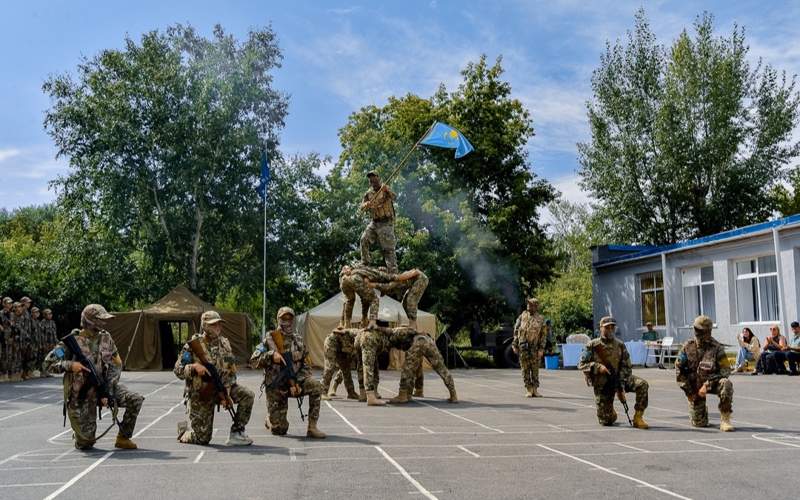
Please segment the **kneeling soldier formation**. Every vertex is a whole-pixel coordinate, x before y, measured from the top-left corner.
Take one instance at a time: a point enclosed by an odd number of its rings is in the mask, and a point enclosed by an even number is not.
[[[632,367],[629,354],[624,344],[615,337],[616,321],[610,317],[603,317],[600,322],[601,337],[590,341],[584,348],[578,368],[583,371],[588,385],[593,386],[598,420],[601,425],[610,426],[617,420],[617,414],[613,407],[615,392],[623,405],[627,405],[625,392],[636,392],[635,414],[632,424],[635,428],[644,429],[650,428],[642,417],[648,404],[648,383],[643,379],[632,374]]]
[[[675,364],[677,382],[688,398],[691,423],[696,427],[708,427],[708,414],[706,402],[707,393],[719,395],[720,430],[726,432],[733,431],[734,427],[731,423],[733,385],[729,378],[731,370],[724,346],[711,336],[713,322],[709,317],[700,315],[693,322],[695,338],[687,341],[682,347]]]
[[[233,421],[226,444],[232,446],[253,444],[245,432],[245,427],[249,421],[254,400],[253,391],[237,383],[236,368],[235,361],[229,341],[221,335],[223,320],[216,311],[205,311],[201,317],[202,333],[194,335],[190,341],[184,346],[174,367],[175,376],[186,382],[184,395],[189,417],[189,425],[184,421],[178,423],[178,441],[185,443],[207,445],[213,436],[214,406],[223,405],[232,415]],[[233,411],[233,403],[237,403],[237,410]]]
[[[416,332],[412,344],[406,353],[401,375],[399,392],[397,396],[387,401],[392,404],[403,404],[410,401],[413,387],[422,369],[423,359],[427,359],[433,368],[441,378],[449,392],[448,402],[457,403],[458,399],[453,379],[446,366],[443,358],[432,338],[426,333]]]
[[[123,418],[119,425],[119,430],[114,447],[125,449],[136,449],[137,445],[130,440],[144,399],[140,394],[128,390],[118,382],[122,372],[122,362],[110,333],[103,329],[106,320],[113,318],[102,305],[92,304],[85,307],[81,315],[81,329],[72,331],[70,341],[62,340],[47,354],[44,364],[47,371],[54,374],[66,373],[63,378],[64,398],[64,413],[69,419],[75,447],[82,450],[90,450],[101,436],[95,436],[97,426],[96,417],[105,405],[111,407],[116,421],[116,407],[126,408]],[[76,353],[67,347],[68,343],[81,349],[81,353]],[[82,359],[93,367],[86,366],[77,359]],[[94,375],[100,376],[101,380],[93,380]],[[96,406],[100,399],[101,409]]]

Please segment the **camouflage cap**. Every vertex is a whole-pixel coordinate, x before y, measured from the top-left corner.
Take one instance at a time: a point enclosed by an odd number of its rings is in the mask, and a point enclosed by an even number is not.
[[[215,324],[220,322],[224,322],[219,313],[215,311],[204,311],[201,316],[201,324]]]
[[[277,320],[280,321],[280,318],[286,314],[290,314],[293,318],[297,316],[296,315],[293,309],[289,307],[285,306],[284,306],[280,308],[279,309],[276,316]]]
[[[110,319],[115,317],[108,312],[102,305],[96,304],[89,304],[82,310],[81,316],[89,320],[98,319]]]
[[[43,313],[44,314],[52,314],[52,310],[48,308],[46,308],[42,311]]]
[[[693,325],[694,329],[704,331],[711,331],[713,327],[713,322],[711,318],[705,315],[701,315],[694,318]]]
[[[607,325],[617,325],[616,320],[612,317],[610,316],[606,316],[601,318],[600,322],[600,326],[601,328]]]
[[[21,307],[23,304],[21,302],[15,301],[12,305],[14,308],[19,307]]]
[[[528,299],[527,297],[527,303],[532,304],[539,305],[539,302],[537,298],[533,297],[529,297]]]
[[[9,297],[4,297],[2,300],[3,305],[8,303],[13,304],[13,299]]]
[[[31,312],[38,312],[41,310],[37,307],[35,306],[31,308]]]
[[[366,175],[367,178],[375,176],[375,177],[379,177],[378,173],[374,170],[370,170]]]
[[[23,304],[32,302],[31,301],[31,299],[29,297],[25,296],[18,301]]]

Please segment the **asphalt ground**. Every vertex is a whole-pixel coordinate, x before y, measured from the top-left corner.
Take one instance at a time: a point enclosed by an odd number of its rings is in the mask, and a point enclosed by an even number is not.
[[[314,498],[337,499],[370,498],[617,498],[770,499],[797,498],[800,483],[795,464],[800,458],[799,377],[734,375],[734,433],[720,433],[716,396],[709,396],[711,428],[698,429],[690,427],[686,403],[671,370],[637,369],[635,373],[650,381],[649,431],[631,429],[617,403],[620,422],[610,428],[597,425],[592,395],[579,372],[573,370],[541,371],[543,398],[526,399],[517,370],[454,370],[461,404],[447,404],[445,388],[434,372],[426,372],[425,397],[401,407],[373,407],[340,398],[323,404],[319,427],[330,436],[325,440],[308,440],[295,404],[291,400],[289,436],[274,437],[264,428],[265,400],[257,397],[248,431],[255,443],[248,447],[225,447],[231,419],[224,411],[215,414],[215,434],[210,447],[176,443],[176,423],[184,418],[181,383],[169,372],[124,372],[122,382],[129,388],[147,396],[133,438],[141,449],[133,451],[113,449],[113,430],[90,453],[73,449],[69,430],[62,427],[60,378],[0,384],[0,499],[55,498]],[[382,371],[380,391],[385,398],[395,394],[399,373]],[[240,381],[258,392],[260,374],[244,371]],[[106,418],[98,423],[101,430],[110,420]],[[628,394],[632,413],[634,395]]]

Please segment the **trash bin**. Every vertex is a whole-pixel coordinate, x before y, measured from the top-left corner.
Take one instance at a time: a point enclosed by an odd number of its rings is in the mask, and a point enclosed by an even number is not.
[[[559,369],[559,355],[548,355],[544,356],[545,362],[545,369],[550,370],[555,370]]]

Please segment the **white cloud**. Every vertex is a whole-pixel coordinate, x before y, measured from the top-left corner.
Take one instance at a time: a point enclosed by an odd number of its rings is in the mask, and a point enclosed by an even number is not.
[[[576,204],[582,204],[587,205],[591,204],[594,200],[589,193],[581,189],[579,182],[581,177],[577,174],[565,176],[548,180],[560,193],[560,198]],[[546,207],[542,209],[540,219],[543,224],[552,224],[554,220],[549,210]]]
[[[0,149],[0,162],[1,162],[19,155],[22,152],[18,149],[10,148],[8,149]]]
[[[11,156],[6,156],[0,167],[0,177],[4,182],[4,193],[0,198],[0,208],[12,209],[24,206],[51,202],[56,198],[56,194],[49,186],[50,181],[67,172],[68,166],[64,159],[55,159],[55,152],[51,146],[43,145],[15,149],[15,154]]]

